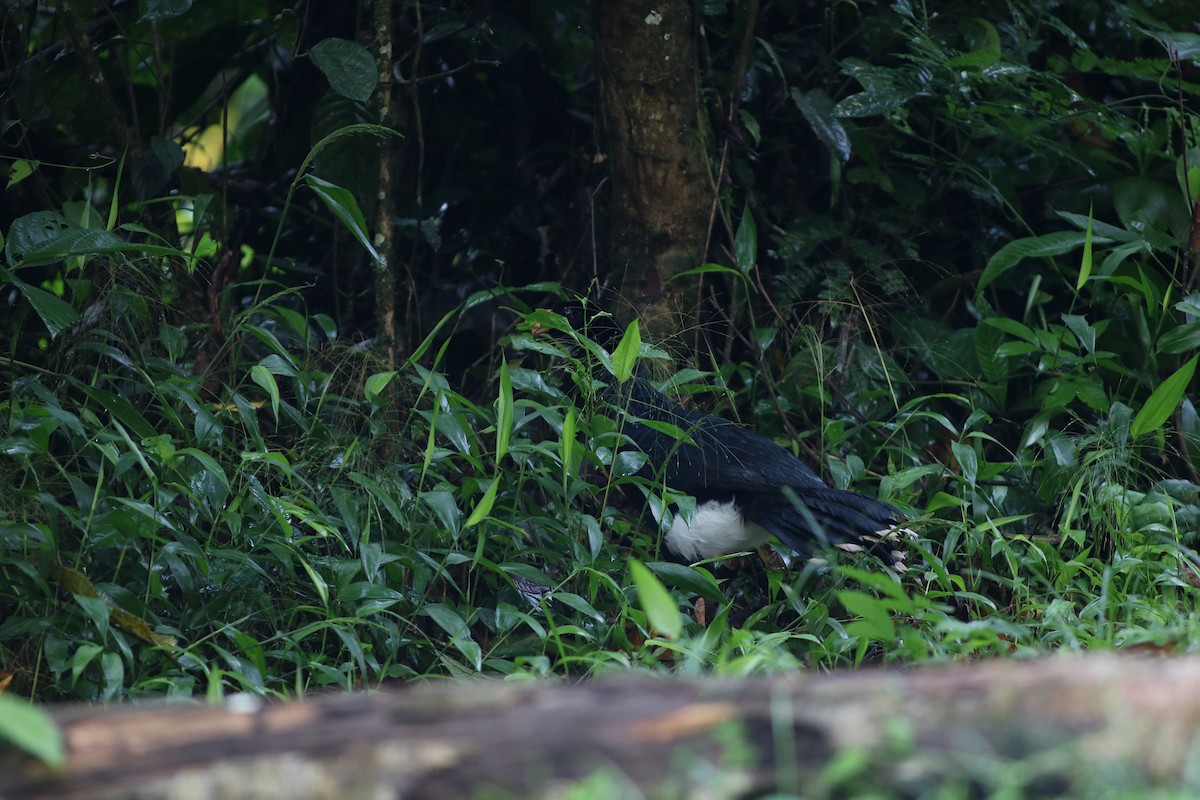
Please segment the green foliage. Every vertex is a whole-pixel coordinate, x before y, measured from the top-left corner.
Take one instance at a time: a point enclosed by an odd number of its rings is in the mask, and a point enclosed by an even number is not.
[[[1200,422],[1191,397],[1200,333],[1190,222],[1200,183],[1193,34],[1169,6],[943,4],[935,15],[914,4],[702,4],[708,61],[700,84],[723,111],[712,158],[717,246],[689,275],[704,280],[715,356],[681,369],[634,324],[612,353],[532,303],[579,274],[578,246],[602,228],[587,210],[606,179],[593,140],[588,3],[533,4],[521,20],[468,5],[396,6],[417,36],[397,62],[409,115],[400,141],[367,108],[377,74],[343,21],[308,3],[303,27],[289,9],[259,2],[249,18],[219,3],[174,10],[155,3],[97,50],[120,110],[140,135],[119,144],[90,92],[86,65],[20,60],[7,103],[22,157],[9,163],[4,224],[0,469],[10,489],[0,500],[0,661],[24,696],[89,700],[244,691],[280,696],[435,675],[574,676],[624,668],[732,675],[1097,648],[1196,649],[1200,513]],[[693,502],[637,475],[643,459],[594,407],[580,356],[624,381],[641,368],[695,407],[746,420],[816,464],[831,482],[899,503],[918,535],[905,574],[837,556],[746,576],[719,564],[665,563],[659,533]],[[403,145],[397,236],[406,285],[405,359],[383,364],[363,345],[372,272],[382,265],[372,237],[380,140]],[[27,7],[12,13],[23,54],[43,52],[60,37],[49,14]],[[216,108],[238,118],[217,126],[224,160],[200,166],[191,153]],[[869,783],[869,770],[850,754],[824,777],[830,791]],[[176,37],[180,59],[147,73],[156,35]],[[70,157],[96,140],[127,156],[101,165]],[[306,93],[289,93],[290,70],[310,70]],[[533,324],[561,333],[572,348],[530,333]],[[21,743],[46,757],[54,752],[36,736]],[[194,74],[186,56],[209,52]]]
[[[65,763],[65,748],[60,733],[46,713],[22,701],[4,696],[0,696],[0,740],[5,740],[35,756],[50,767],[61,768]]]

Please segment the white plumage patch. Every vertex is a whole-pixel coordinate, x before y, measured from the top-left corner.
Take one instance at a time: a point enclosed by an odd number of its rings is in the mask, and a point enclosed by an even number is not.
[[[697,506],[689,524],[681,514],[677,514],[665,537],[665,543],[671,550],[687,561],[694,562],[746,550],[752,550],[770,539],[767,531],[754,523],[746,524],[733,501],[726,503],[710,501]]]

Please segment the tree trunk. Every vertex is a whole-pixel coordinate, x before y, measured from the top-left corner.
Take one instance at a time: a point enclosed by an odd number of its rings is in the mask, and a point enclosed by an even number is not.
[[[691,0],[669,0],[656,4],[623,0],[599,0],[595,3],[597,59],[602,86],[602,106],[611,178],[607,273],[616,283],[621,297],[634,305],[634,311],[659,333],[670,333],[675,328],[673,314],[691,314],[695,307],[694,281],[670,280],[679,273],[699,266],[705,252],[711,199],[697,80],[697,25]]]
[[[379,170],[374,242],[381,260],[374,264],[376,338],[377,349],[389,369],[397,369],[401,361],[399,327],[396,310],[396,261],[398,253],[394,241],[393,221],[394,215],[394,187],[392,177],[392,163],[395,157],[390,141],[379,148]],[[392,75],[392,0],[374,0],[371,4],[373,41],[379,81],[375,95],[376,109],[382,125],[395,126],[395,113],[393,108]]]
[[[69,762],[61,774],[0,748],[0,795],[9,800],[52,798],[246,800],[402,797],[563,797],[569,784],[586,779],[594,796],[741,797],[780,792],[831,797],[835,788],[848,797],[867,780],[879,796],[925,796],[947,782],[988,787],[989,776],[1027,775],[1022,796],[1053,796],[1113,777],[1142,786],[1197,780],[1193,762],[1200,726],[1200,657],[1160,659],[1106,654],[1025,662],[1003,661],[906,670],[880,670],[756,680],[674,680],[627,674],[584,683],[430,683],[397,692],[332,696],[247,709],[160,705],[56,710],[67,745]]]

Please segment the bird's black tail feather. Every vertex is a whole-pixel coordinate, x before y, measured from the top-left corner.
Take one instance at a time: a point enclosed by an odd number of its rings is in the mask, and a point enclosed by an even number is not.
[[[761,506],[745,509],[746,520],[763,527],[785,544],[803,554],[809,554],[823,546],[834,546],[849,552],[867,551],[896,568],[903,569],[904,551],[897,548],[898,540],[915,538],[915,534],[902,527],[899,512],[889,504],[849,491],[825,487],[817,488],[807,486],[793,490],[785,489],[781,492],[782,502],[768,513]]]

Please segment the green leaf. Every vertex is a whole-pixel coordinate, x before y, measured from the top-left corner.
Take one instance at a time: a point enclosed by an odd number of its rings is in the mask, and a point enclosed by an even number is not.
[[[46,326],[52,337],[56,337],[61,331],[75,324],[80,319],[73,307],[58,297],[46,291],[19,280],[6,269],[0,268],[0,273],[20,291]]]
[[[562,483],[565,492],[572,476],[577,475],[577,466],[575,462],[575,455],[578,444],[576,439],[577,421],[577,414],[575,406],[571,405],[567,410],[560,433],[559,450],[560,459],[563,467]]]
[[[629,564],[630,573],[634,583],[640,605],[650,626],[665,638],[674,639],[681,635],[683,623],[680,611],[668,591],[649,568],[636,559],[630,559]]]
[[[1088,237],[1084,232],[1066,231],[1020,239],[1010,242],[998,250],[989,260],[979,280],[976,290],[977,294],[1008,270],[1025,258],[1051,257],[1070,252],[1085,243]]]
[[[1165,232],[1169,216],[1168,197],[1172,190],[1166,185],[1145,176],[1132,176],[1112,182],[1111,186],[1113,207],[1124,226],[1145,235],[1147,227],[1155,232]]]
[[[377,67],[369,52],[359,44],[348,40],[332,37],[321,40],[309,50],[309,54],[313,62],[325,75],[335,92],[353,100],[365,101],[370,98],[378,82]]]
[[[430,618],[452,638],[456,638],[464,635],[469,636],[466,623],[458,613],[447,605],[439,603],[428,603],[423,606],[419,613]]]
[[[742,277],[741,273],[727,266],[710,262],[695,268],[673,275],[670,280],[698,275],[714,273]]]
[[[1004,337],[1000,328],[993,325],[977,325],[973,332],[972,337],[975,354],[985,378],[992,382],[1004,382],[1009,375],[1009,361],[999,355],[999,348],[1004,344]]]
[[[1195,371],[1200,354],[1197,354],[1165,380],[1151,395],[1135,417],[1130,428],[1130,435],[1135,439],[1142,435],[1156,430],[1164,424],[1182,400]]]
[[[94,400],[109,413],[110,417],[122,423],[136,434],[139,439],[148,439],[157,435],[155,429],[137,409],[125,399],[107,390],[80,384],[76,384],[78,388]]]
[[[1092,211],[1089,209],[1088,221],[1086,231],[1083,253],[1081,260],[1080,273],[1076,284],[1077,291],[1081,289],[1087,281],[1092,271],[1093,266],[1092,243]]]
[[[790,92],[791,98],[819,140],[824,145],[831,156],[842,163],[848,162],[852,153],[849,135],[841,121],[837,117],[832,101],[824,91],[819,89],[812,89],[807,92],[802,92],[797,88],[793,87]]]
[[[335,216],[377,263],[381,263],[382,259],[370,241],[363,215],[353,196],[348,190],[308,173],[304,178],[309,186],[313,189]]]
[[[627,327],[621,340],[614,351],[612,357],[612,370],[620,383],[625,383],[632,375],[640,349],[641,343],[640,331],[638,322],[635,318]]]
[[[959,442],[951,442],[951,448],[962,474],[963,478],[969,487],[974,488],[977,479],[978,469],[978,461],[976,452],[971,445]]]
[[[367,399],[372,402],[377,402],[383,391],[397,375],[397,371],[386,371],[373,374],[366,379],[364,387],[364,393]]]
[[[454,493],[446,490],[439,489],[420,493],[419,497],[436,515],[444,530],[456,536],[460,529],[461,512],[457,505]]]
[[[143,0],[140,4],[144,11],[138,22],[158,21],[181,16],[191,9],[194,0]]]
[[[1061,315],[1064,323],[1075,336],[1084,351],[1091,353],[1095,353],[1097,333],[1095,327],[1091,326],[1083,315],[1064,314]]]
[[[503,459],[507,452],[512,429],[514,416],[512,383],[507,361],[502,361],[500,368],[499,395],[496,401],[496,459],[498,463]]]
[[[755,146],[759,146],[761,139],[761,128],[756,118],[747,111],[743,110],[739,110],[739,116],[743,125],[751,136]]]
[[[1175,354],[1193,351],[1200,348],[1200,321],[1187,323],[1169,331],[1160,338],[1157,345],[1157,352],[1167,354]]]
[[[181,257],[185,253],[176,248],[139,242],[129,242],[103,229],[73,229],[65,232],[60,236],[38,248],[23,251],[18,265],[25,267],[53,263],[77,256],[91,256],[124,252],[133,254],[136,258],[143,258],[148,254]],[[10,256],[10,262],[17,260]]]
[[[555,591],[552,596],[554,600],[563,604],[571,608],[600,623],[604,622],[604,616],[582,597],[574,593],[563,591]]]
[[[500,483],[499,477],[492,480],[483,497],[469,516],[463,528],[470,528],[482,521],[491,511],[494,505]]]
[[[834,108],[835,115],[840,118],[861,118],[886,114],[903,107],[907,102],[915,97],[916,93],[910,90],[896,87],[878,87],[871,90],[853,94],[839,101]]]
[[[32,175],[36,171],[40,169],[41,162],[37,160],[17,159],[11,163],[9,175],[9,179],[6,189],[11,189],[20,182]]]
[[[614,457],[612,464],[612,473],[614,478],[622,478],[636,474],[645,464],[648,459],[644,453],[634,450],[623,450]]]
[[[1186,193],[1190,204],[1194,204],[1200,197],[1200,166],[1192,166],[1187,169],[1184,181]]]
[[[0,695],[0,739],[24,750],[53,768],[65,767],[66,752],[61,733],[51,718],[43,711],[28,703],[6,695]]]
[[[1005,317],[991,317],[981,320],[981,324],[995,328],[1024,340],[1032,344],[1038,344],[1038,338],[1036,333],[1027,326],[1015,320]]]
[[[326,581],[309,562],[308,559],[301,557],[299,560],[302,566],[309,578],[323,606],[327,607],[329,602],[329,589]]]
[[[273,413],[277,422],[279,417],[280,391],[274,376],[263,364],[256,364],[251,368],[250,377],[256,384],[266,391],[270,399]]]
[[[757,234],[756,225],[747,203],[743,208],[738,228],[735,235],[734,254],[737,266],[742,273],[749,273],[757,263]]]
[[[851,590],[837,591],[838,599],[848,612],[861,618],[845,626],[848,632],[871,640],[887,643],[896,640],[895,626],[884,603],[877,598],[863,592]]]
[[[22,260],[26,253],[45,247],[62,237],[71,227],[70,223],[60,214],[50,211],[36,211],[22,216],[13,221],[9,230],[5,246],[5,254],[9,264],[14,264]]]
[[[681,590],[695,594],[717,603],[725,603],[726,599],[713,575],[705,569],[672,562],[650,562],[645,565],[665,582]]]

